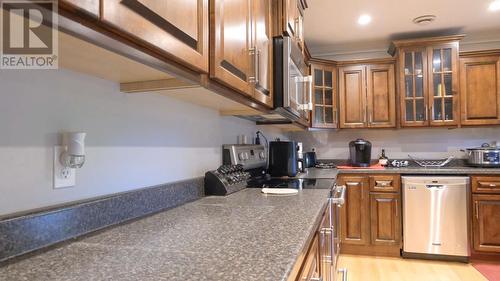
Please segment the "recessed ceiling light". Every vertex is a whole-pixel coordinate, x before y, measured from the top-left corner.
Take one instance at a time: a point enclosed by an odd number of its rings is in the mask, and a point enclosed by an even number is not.
[[[358,19],[358,24],[362,25],[366,25],[371,22],[372,19],[370,15],[365,14],[361,15]]]
[[[492,2],[491,2],[488,9],[491,11],[499,11],[500,9],[500,0],[496,0]]]
[[[434,21],[436,18],[436,16],[434,15],[422,15],[424,16],[420,16],[413,19],[413,22],[418,25],[425,26],[423,25],[427,25]]]

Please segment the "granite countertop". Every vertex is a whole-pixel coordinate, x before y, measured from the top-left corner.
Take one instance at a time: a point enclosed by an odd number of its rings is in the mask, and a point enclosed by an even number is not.
[[[306,169],[306,172],[298,174],[296,178],[336,178],[338,174],[350,174],[357,173],[361,174],[372,173],[383,173],[406,174],[413,174],[430,175],[434,174],[447,175],[500,175],[500,168],[479,168],[466,166],[464,160],[460,159],[456,159],[444,167],[438,168],[426,168],[418,166],[417,164],[409,160],[410,164],[408,167],[396,168],[390,167],[382,169],[365,169],[361,168],[351,169],[332,169],[310,168]],[[333,162],[339,165],[344,165],[348,160],[320,160],[320,162]]]
[[[130,223],[118,226],[12,263],[0,267],[0,280],[75,281],[82,280],[154,280],[185,281],[189,280],[232,281],[242,280],[249,281],[277,281],[286,279],[300,254],[307,245],[325,207],[329,189],[301,190],[298,195],[288,196],[269,196],[261,194],[260,189],[246,189],[225,197],[210,196]]]

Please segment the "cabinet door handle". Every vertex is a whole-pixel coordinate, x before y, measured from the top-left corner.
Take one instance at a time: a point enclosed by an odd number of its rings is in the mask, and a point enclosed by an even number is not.
[[[396,203],[395,208],[395,217],[398,218],[399,216],[399,210],[398,199],[395,199],[395,205]]]
[[[479,206],[477,200],[475,203],[475,215],[477,220],[479,220]]]
[[[425,114],[425,120],[423,121],[428,121],[428,106],[426,105],[424,106]]]
[[[253,47],[249,48],[249,54],[251,58],[253,70],[252,72],[253,76],[249,76],[248,80],[249,80],[250,83],[256,83],[256,82],[258,78],[256,77],[257,59],[256,60],[257,55],[257,51],[256,47]]]
[[[256,48],[255,53],[256,51],[255,60],[255,84],[259,84],[260,80],[260,57],[261,53],[259,49]]]

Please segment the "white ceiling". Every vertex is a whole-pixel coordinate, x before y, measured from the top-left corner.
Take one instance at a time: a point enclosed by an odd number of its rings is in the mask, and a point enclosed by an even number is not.
[[[397,39],[413,37],[463,33],[468,35],[464,41],[469,43],[500,42],[500,11],[494,12],[487,11],[491,0],[371,0],[308,0],[309,7],[305,13],[305,35],[307,44],[313,56],[325,57],[346,54],[380,52],[388,47],[389,42],[393,39]],[[437,19],[428,26],[420,26],[415,24],[411,21],[416,17],[429,14],[436,15]],[[372,16],[372,22],[365,26],[358,25],[357,20],[361,14],[368,14]]]

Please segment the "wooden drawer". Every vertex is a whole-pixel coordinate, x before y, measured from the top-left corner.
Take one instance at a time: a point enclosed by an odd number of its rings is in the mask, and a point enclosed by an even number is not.
[[[473,176],[471,177],[472,185],[472,192],[475,193],[491,193],[500,194],[500,176]]]
[[[399,192],[400,190],[400,175],[396,175],[392,174],[393,175],[373,175],[369,176],[370,186],[370,192]]]

